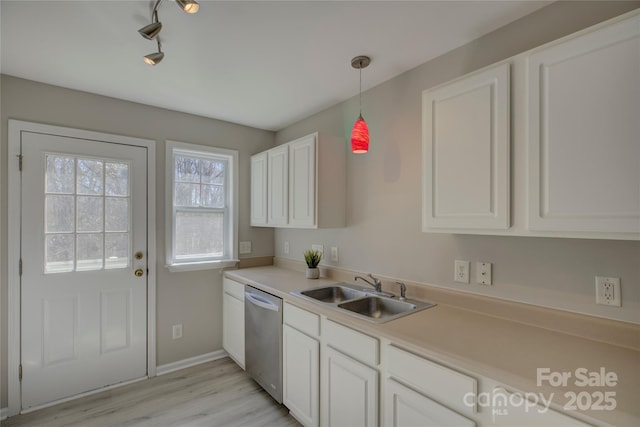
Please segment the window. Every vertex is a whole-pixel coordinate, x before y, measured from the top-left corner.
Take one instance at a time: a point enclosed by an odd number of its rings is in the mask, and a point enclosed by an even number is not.
[[[234,265],[237,260],[237,151],[183,143],[167,141],[166,155],[167,241],[167,264],[171,271],[229,267]]]

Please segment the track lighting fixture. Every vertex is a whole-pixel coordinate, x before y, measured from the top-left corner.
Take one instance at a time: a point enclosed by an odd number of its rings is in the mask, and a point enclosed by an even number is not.
[[[143,37],[149,40],[153,39],[158,35],[162,28],[162,23],[160,22],[154,22],[152,23],[147,25],[143,27],[139,30],[138,31]]]
[[[139,34],[146,39],[151,40],[156,39],[158,46],[158,51],[144,56],[144,60],[147,64],[154,65],[158,64],[164,57],[164,54],[161,49],[161,43],[158,35],[162,29],[162,24],[158,18],[158,8],[162,0],[156,0],[151,14],[152,22],[138,30]],[[199,9],[199,4],[194,0],[175,0],[178,6],[185,12],[191,14],[197,13]]]
[[[155,39],[157,40],[158,51],[147,55],[143,58],[145,62],[146,63],[150,65],[156,65],[160,62],[161,62],[164,57],[164,54],[161,49],[161,43],[159,38]]]
[[[199,4],[194,0],[176,0],[176,3],[181,7],[184,12],[192,14],[197,13],[199,9]]]

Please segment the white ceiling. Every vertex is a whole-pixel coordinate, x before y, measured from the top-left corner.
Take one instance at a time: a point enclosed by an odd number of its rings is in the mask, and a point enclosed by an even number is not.
[[[1,73],[51,84],[270,130],[277,130],[356,95],[358,91],[358,71],[351,68],[350,59],[362,54],[372,57],[372,64],[363,71],[363,89],[370,88],[551,3],[544,1],[217,1],[204,0],[197,15],[184,14],[171,0],[164,0],[159,7],[159,17],[164,26],[161,35],[165,59],[155,67],[144,64],[141,57],[156,50],[156,42],[143,39],[136,31],[150,22],[151,1],[13,1],[1,0]]]

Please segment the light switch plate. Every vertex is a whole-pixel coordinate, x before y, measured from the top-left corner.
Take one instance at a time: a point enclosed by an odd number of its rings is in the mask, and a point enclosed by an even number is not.
[[[488,262],[476,262],[476,282],[479,284],[488,285],[492,285],[492,264]]]
[[[335,263],[336,263],[339,261],[338,252],[338,247],[331,247],[331,261]]]
[[[252,249],[251,248],[251,241],[240,241],[239,244],[239,254],[250,254]]]

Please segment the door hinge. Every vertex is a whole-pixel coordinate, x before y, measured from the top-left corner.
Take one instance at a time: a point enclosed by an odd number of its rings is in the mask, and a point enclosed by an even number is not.
[[[18,371],[19,371],[18,373],[19,377],[19,381],[22,381],[23,375],[22,363],[21,365],[20,363],[19,367]]]
[[[22,171],[23,167],[23,156],[22,154],[18,154],[17,157],[18,157],[19,167],[19,171]]]
[[[19,276],[22,276],[23,268],[23,263],[21,258],[19,261]]]

